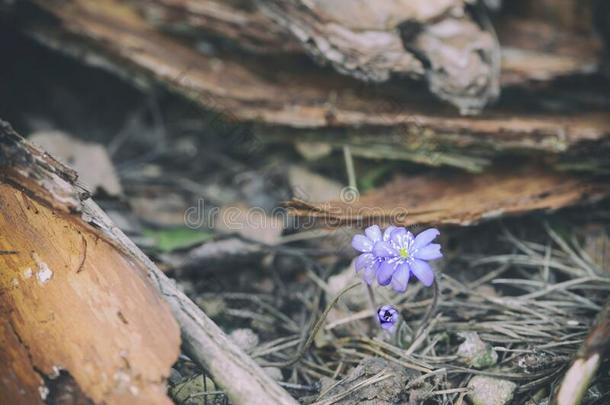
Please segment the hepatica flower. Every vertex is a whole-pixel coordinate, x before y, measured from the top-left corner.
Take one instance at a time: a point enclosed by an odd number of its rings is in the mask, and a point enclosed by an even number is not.
[[[365,235],[356,235],[352,241],[352,246],[361,253],[356,262],[356,271],[363,273],[364,280],[370,284],[376,278],[379,284],[383,286],[389,285],[398,292],[405,292],[412,274],[427,287],[431,286],[434,281],[434,273],[428,262],[442,257],[440,244],[431,243],[440,233],[435,229],[428,229],[415,236],[403,227],[390,226],[382,233],[377,224],[365,229]]]
[[[397,228],[393,226],[388,227],[383,233],[378,225],[374,225],[365,229],[365,235],[355,235],[352,240],[352,247],[361,253],[355,263],[355,268],[357,273],[362,273],[362,277],[369,285],[372,284],[376,277],[378,269],[385,259],[374,255],[373,251],[374,247],[378,242],[389,241],[392,231]]]
[[[397,322],[399,318],[399,314],[396,308],[390,305],[384,305],[378,309],[377,313],[378,321],[380,322],[380,326],[384,329],[392,329]]]

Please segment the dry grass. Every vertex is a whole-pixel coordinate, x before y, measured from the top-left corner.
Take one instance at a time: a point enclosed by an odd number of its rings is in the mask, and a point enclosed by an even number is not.
[[[569,241],[548,226],[542,242],[521,240],[506,230],[501,238],[510,245],[508,253],[492,254],[451,253],[439,278],[440,294],[435,313],[424,325],[420,325],[432,301],[429,291],[416,284],[411,285],[406,294],[395,296],[394,304],[400,309],[406,321],[398,339],[371,327],[371,309],[352,311],[345,317],[325,323],[314,344],[299,362],[284,368],[284,376],[290,376],[283,384],[297,396],[310,395],[318,389],[320,378],[330,378],[340,383],[355,365],[372,356],[380,357],[416,373],[404,388],[407,395],[416,391],[418,400],[428,403],[453,403],[462,399],[469,379],[478,374],[511,380],[518,384],[517,398],[548,397],[572,356],[579,348],[595,315],[601,308],[610,288],[610,278],[574,239]],[[250,318],[259,324],[276,325],[280,337],[266,341],[252,351],[251,355],[262,363],[289,362],[310,335],[312,326],[321,314],[321,303],[326,299],[323,275],[310,272],[311,288],[293,294],[301,303],[300,314],[280,312],[272,296],[229,293],[220,294],[230,307],[226,312],[230,316]],[[490,368],[476,370],[465,365],[456,354],[460,341],[456,334],[466,331],[475,332],[499,354],[498,364]],[[341,395],[322,395],[318,397],[319,403],[329,404],[338,402],[367,384],[374,384],[388,375],[378,375],[357,384]],[[251,302],[251,310],[243,310],[243,300]],[[416,340],[411,341],[419,326],[424,327]],[[345,309],[345,304],[340,301],[338,305]]]

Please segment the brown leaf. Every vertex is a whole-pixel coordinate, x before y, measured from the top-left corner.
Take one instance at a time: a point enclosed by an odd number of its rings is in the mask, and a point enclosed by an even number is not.
[[[100,144],[88,142],[84,142],[60,131],[40,131],[30,135],[29,140],[37,145],[41,146],[45,151],[65,163],[79,173],[79,179],[87,189],[94,193],[100,189],[110,196],[119,196],[122,192],[122,188],[113,164],[104,146]]]

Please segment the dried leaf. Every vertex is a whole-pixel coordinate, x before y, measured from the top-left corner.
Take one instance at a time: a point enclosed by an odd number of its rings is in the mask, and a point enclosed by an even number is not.
[[[94,193],[101,188],[107,195],[116,196],[122,194],[122,190],[120,182],[112,162],[104,146],[99,144],[84,142],[76,138],[70,136],[60,131],[42,131],[32,134],[29,138],[29,140],[41,147],[48,153],[65,163],[79,173],[79,179],[87,189]]]

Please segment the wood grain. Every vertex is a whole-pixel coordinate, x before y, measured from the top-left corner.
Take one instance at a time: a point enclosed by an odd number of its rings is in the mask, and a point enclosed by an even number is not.
[[[40,375],[52,376],[60,370],[68,371],[91,399],[97,402],[120,403],[171,404],[165,393],[165,379],[178,355],[180,342],[178,327],[169,310],[146,278],[146,274],[105,241],[77,224],[65,214],[45,206],[10,185],[0,183],[0,247],[4,250],[14,250],[19,253],[0,256],[0,289],[4,323],[3,340],[12,339],[11,345],[0,347],[3,356],[20,357],[18,361],[11,362],[10,370],[26,382],[15,385],[0,382],[8,397],[16,395],[15,389],[24,389],[27,395],[40,396],[39,390],[45,390]],[[32,381],[39,381],[34,387]]]

